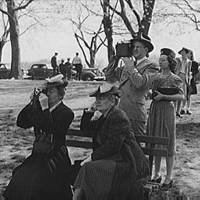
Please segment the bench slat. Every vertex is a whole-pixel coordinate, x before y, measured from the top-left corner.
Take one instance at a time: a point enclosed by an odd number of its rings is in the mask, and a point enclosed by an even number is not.
[[[84,136],[81,130],[79,129],[75,129],[69,128],[71,129],[68,129],[67,135],[77,136],[82,137],[87,137],[85,136]]]
[[[169,143],[169,139],[167,138],[155,137],[149,136],[145,136],[137,135],[135,136],[137,141],[138,142],[140,143],[141,142],[153,144],[158,144],[167,145]]]
[[[71,140],[67,140],[66,143],[67,146],[76,147],[85,148],[89,149],[87,148],[92,148],[92,142],[86,141]]]
[[[142,149],[145,155],[154,156],[167,156],[168,155],[168,151],[167,150],[157,149],[151,149],[146,147],[142,147]]]

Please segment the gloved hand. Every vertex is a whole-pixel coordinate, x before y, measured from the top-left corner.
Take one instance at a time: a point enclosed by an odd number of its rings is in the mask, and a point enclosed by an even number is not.
[[[91,155],[89,156],[80,163],[81,167],[82,166],[86,163],[92,161]]]
[[[48,98],[45,94],[41,93],[39,97],[39,100],[42,110],[48,109],[49,108],[48,103]]]

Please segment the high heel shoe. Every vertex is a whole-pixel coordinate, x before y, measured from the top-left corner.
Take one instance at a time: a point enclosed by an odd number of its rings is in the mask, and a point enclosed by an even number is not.
[[[173,184],[173,180],[172,180],[168,183],[163,183],[161,186],[161,190],[167,191],[168,190],[171,188],[172,188]]]
[[[162,176],[157,177],[159,178],[154,178],[150,181],[156,183],[161,183],[162,179]]]

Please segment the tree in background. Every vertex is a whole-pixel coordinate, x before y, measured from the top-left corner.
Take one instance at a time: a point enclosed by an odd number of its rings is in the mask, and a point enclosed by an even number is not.
[[[80,1],[79,3],[81,4],[77,5],[77,2],[74,8],[76,10],[75,17],[74,14],[70,17],[68,19],[72,22],[74,33],[75,38],[81,50],[84,57],[86,63],[89,68],[94,68],[95,66],[95,62],[96,56],[99,50],[105,43],[106,37],[102,36],[103,32],[102,22],[97,19],[99,17],[103,15],[94,12],[90,9],[88,4]],[[96,20],[95,26],[94,27],[90,27],[92,19]],[[90,52],[87,55],[86,51]]]
[[[11,69],[10,78],[15,77],[13,78],[18,79],[20,76],[21,71],[20,64],[20,53],[19,34],[19,30],[18,11],[21,10],[26,9],[26,7],[34,0],[22,0],[21,2],[17,2],[17,5],[15,0],[5,0],[6,5],[6,9],[5,10],[1,8],[0,7],[0,11],[4,14],[7,15],[9,23],[9,28],[11,47],[11,57],[12,55],[11,62]]]
[[[9,31],[9,24],[7,19],[5,19],[5,16],[2,12],[2,32],[0,38],[0,63],[2,59],[2,51],[5,44],[6,44],[10,29]]]

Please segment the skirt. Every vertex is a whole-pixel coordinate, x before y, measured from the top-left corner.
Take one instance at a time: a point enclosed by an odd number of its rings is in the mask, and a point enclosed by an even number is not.
[[[153,101],[151,104],[150,109],[149,116],[147,124],[147,136],[154,136],[167,138],[169,139],[169,143],[167,146],[163,145],[156,145],[156,148],[165,149],[167,148],[168,152],[168,156],[171,156],[175,154],[176,133],[176,124],[175,107],[174,103],[169,101]]]
[[[56,173],[58,174],[53,174],[49,173],[47,166],[47,160],[46,156],[30,156],[19,166],[14,170],[12,178],[6,189],[4,193],[4,197],[8,200],[53,200],[57,199],[62,200],[72,200],[72,194],[71,190],[70,185],[67,180],[67,176],[62,176],[62,172]]]

